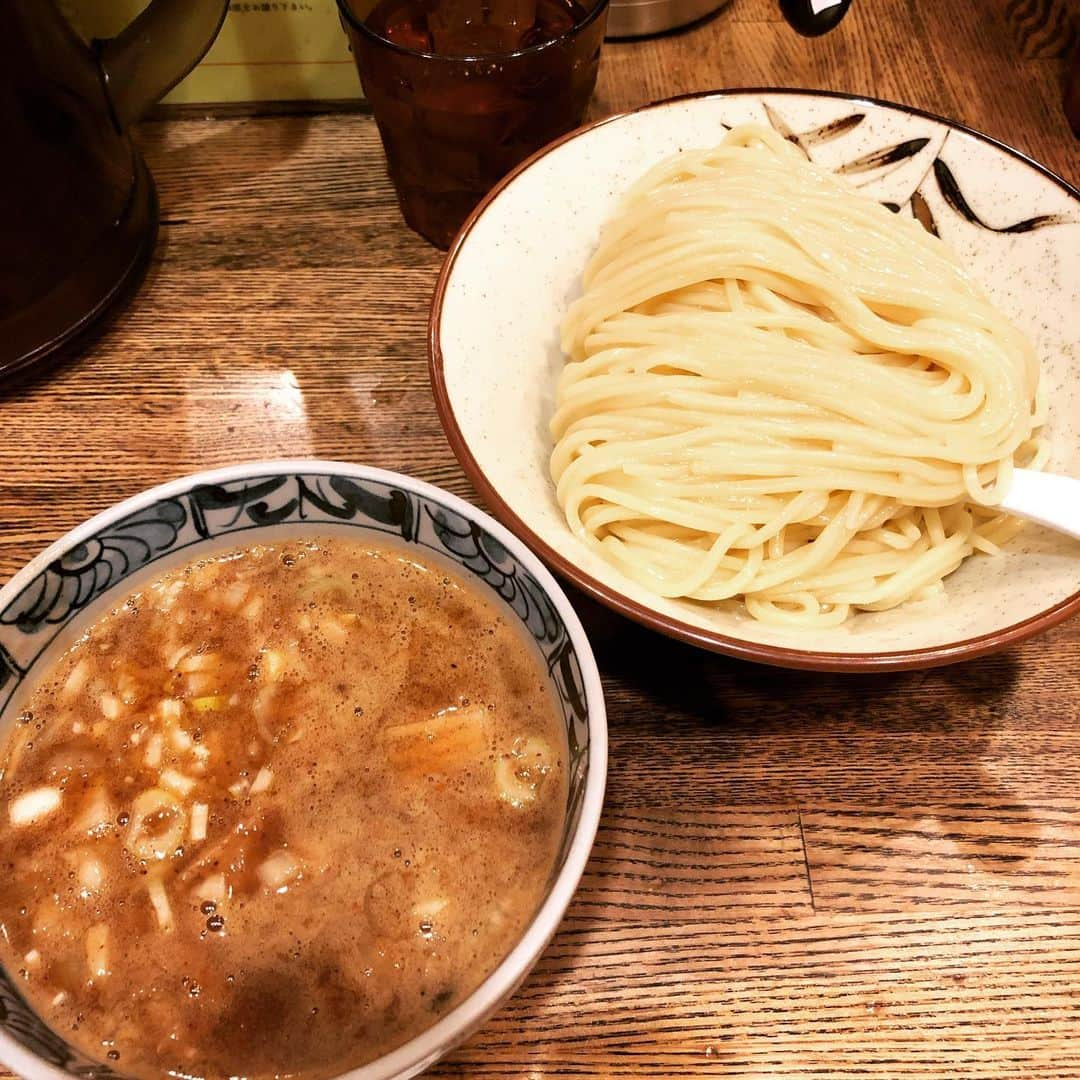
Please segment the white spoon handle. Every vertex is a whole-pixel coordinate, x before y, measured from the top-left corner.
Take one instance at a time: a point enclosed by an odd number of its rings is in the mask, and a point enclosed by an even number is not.
[[[1001,503],[1001,508],[1017,516],[1026,518],[1080,539],[1080,480],[1071,477],[1023,469],[1015,469],[1012,487]]]

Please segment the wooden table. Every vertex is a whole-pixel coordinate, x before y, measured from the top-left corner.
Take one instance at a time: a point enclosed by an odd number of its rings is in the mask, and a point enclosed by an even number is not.
[[[941,670],[862,678],[780,672],[705,654],[654,636],[575,596],[596,647],[609,701],[612,754],[606,813],[586,877],[562,930],[516,998],[435,1074],[531,1080],[554,1076],[1080,1078],[1080,620],[998,656]],[[139,299],[76,360],[0,395],[0,580],[71,526],[122,497],[188,471],[259,457],[319,455],[403,470],[475,499],[442,436],[428,387],[423,330],[440,255],[401,226],[371,118],[367,114],[150,123],[140,137],[160,188],[163,224],[157,259]],[[738,0],[718,18],[677,36],[607,47],[595,107],[597,115],[683,91],[727,85],[799,85],[871,93],[954,116],[1032,154],[1076,182],[1080,156],[1060,110],[1060,60],[1019,59],[1003,20],[985,0],[862,0],[836,34],[808,43],[779,23],[772,0]]]

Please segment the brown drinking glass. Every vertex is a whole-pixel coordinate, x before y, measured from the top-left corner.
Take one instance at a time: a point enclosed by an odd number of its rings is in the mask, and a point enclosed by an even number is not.
[[[580,124],[595,85],[607,11],[607,0],[376,0],[337,0],[366,96],[372,106],[403,215],[408,225],[438,247],[447,248],[467,216],[491,187],[529,154]]]

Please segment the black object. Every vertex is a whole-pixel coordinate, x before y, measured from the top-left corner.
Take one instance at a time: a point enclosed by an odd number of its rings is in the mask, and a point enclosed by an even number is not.
[[[149,262],[157,226],[157,204],[153,180],[128,134],[128,126],[196,65],[214,39],[227,11],[228,0],[155,0],[116,37],[86,46],[68,25],[54,0],[0,0],[0,377],[45,357],[83,332],[137,286]]]
[[[807,37],[814,37],[822,35],[835,28],[846,15],[852,0],[780,0],[780,9],[789,25],[800,34]]]

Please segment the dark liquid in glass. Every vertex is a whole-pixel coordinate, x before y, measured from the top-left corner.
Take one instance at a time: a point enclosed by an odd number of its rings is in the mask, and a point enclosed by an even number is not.
[[[446,248],[465,218],[491,187],[525,157],[580,123],[595,83],[604,24],[603,14],[582,26],[592,10],[573,0],[497,0],[481,5],[481,0],[380,0],[363,21],[367,33],[347,24],[362,83],[379,128],[392,177],[407,223],[435,244]]]

